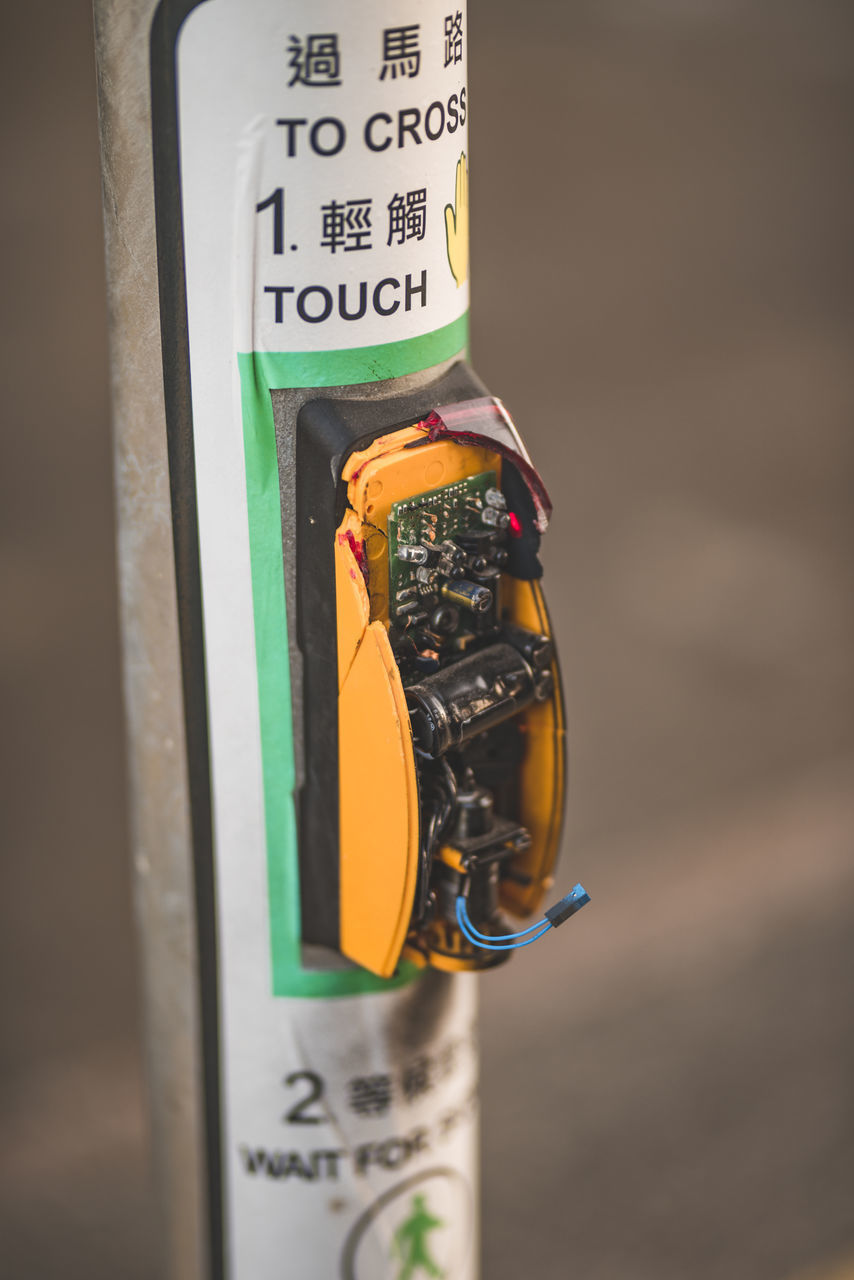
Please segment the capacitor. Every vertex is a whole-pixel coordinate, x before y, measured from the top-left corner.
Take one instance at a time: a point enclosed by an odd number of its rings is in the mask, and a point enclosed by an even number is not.
[[[505,528],[510,524],[509,516],[506,511],[493,506],[485,506],[481,514],[481,520],[486,524],[501,529]]]
[[[511,644],[522,653],[526,660],[535,671],[543,671],[550,667],[554,657],[554,646],[549,636],[531,631],[509,622],[505,622],[502,627],[502,638]]]
[[[483,613],[489,609],[493,601],[493,593],[489,588],[469,581],[465,579],[459,579],[444,583],[441,588],[441,595],[450,602],[468,609],[476,613]]]
[[[434,758],[518,713],[533,702],[538,695],[534,673],[520,653],[509,644],[499,643],[476,651],[405,689],[415,743],[420,750]]]

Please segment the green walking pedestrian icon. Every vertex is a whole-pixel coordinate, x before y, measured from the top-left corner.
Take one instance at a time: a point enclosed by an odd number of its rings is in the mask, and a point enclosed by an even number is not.
[[[410,1214],[397,1230],[394,1237],[392,1256],[401,1259],[401,1267],[396,1280],[413,1280],[419,1271],[436,1280],[440,1280],[445,1274],[432,1258],[427,1241],[428,1234],[445,1224],[431,1214],[427,1208],[425,1196],[420,1194],[413,1197]]]

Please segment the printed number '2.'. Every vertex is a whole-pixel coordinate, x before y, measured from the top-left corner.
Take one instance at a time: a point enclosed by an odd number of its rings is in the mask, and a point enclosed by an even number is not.
[[[307,1114],[308,1109],[316,1104],[320,1104],[324,1093],[324,1082],[320,1076],[309,1070],[300,1070],[289,1074],[284,1080],[284,1084],[290,1087],[304,1080],[308,1088],[307,1094],[293,1105],[285,1114],[283,1118],[284,1122],[295,1124],[318,1124],[326,1122],[327,1118],[324,1112]]]

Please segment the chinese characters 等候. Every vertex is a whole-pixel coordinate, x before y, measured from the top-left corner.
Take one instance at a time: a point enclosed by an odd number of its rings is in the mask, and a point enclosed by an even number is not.
[[[381,1115],[388,1111],[392,1102],[392,1077],[386,1074],[378,1074],[373,1076],[353,1078],[349,1083],[349,1104],[351,1109],[360,1116]]]

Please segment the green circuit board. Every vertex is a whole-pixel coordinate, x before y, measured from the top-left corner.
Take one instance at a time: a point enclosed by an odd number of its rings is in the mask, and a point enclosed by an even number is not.
[[[389,600],[390,616],[394,619],[400,594],[416,586],[418,565],[401,560],[397,553],[400,546],[436,546],[469,528],[483,528],[482,513],[486,505],[484,495],[497,484],[496,472],[490,471],[467,477],[457,482],[397,502],[391,508],[387,522],[389,577]]]

